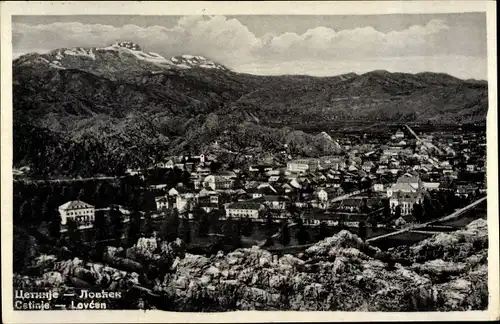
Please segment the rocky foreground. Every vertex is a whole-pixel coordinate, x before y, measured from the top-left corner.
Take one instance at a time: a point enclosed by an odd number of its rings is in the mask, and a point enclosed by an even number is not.
[[[450,311],[483,310],[488,307],[487,270],[487,255],[488,247],[487,224],[484,219],[478,219],[468,225],[465,229],[450,233],[441,233],[410,247],[400,247],[384,252],[363,242],[359,237],[347,231],[343,231],[312,246],[298,255],[285,255],[280,257],[260,248],[239,249],[227,254],[222,253],[209,257],[184,253],[182,241],[159,244],[142,239],[132,248],[124,252],[110,246],[104,255],[105,265],[76,259],[60,261],[55,256],[41,255],[34,262],[41,274],[37,278],[18,275],[14,278],[15,289],[59,287],[63,290],[82,289],[123,291],[124,297],[133,300],[126,305],[116,300],[110,301],[111,307],[124,308],[154,308],[175,311],[285,310],[336,311]]]

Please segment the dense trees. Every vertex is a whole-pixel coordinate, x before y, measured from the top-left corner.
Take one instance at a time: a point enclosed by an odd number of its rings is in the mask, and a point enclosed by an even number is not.
[[[127,237],[127,246],[132,246],[137,243],[137,241],[141,236],[141,231],[142,217],[141,212],[140,212],[136,210],[132,212],[128,226]]]
[[[178,209],[174,208],[171,212],[165,214],[160,231],[160,238],[169,242],[174,241],[179,237],[179,227],[180,221]]]
[[[394,217],[395,219],[399,219],[402,215],[401,206],[399,205],[394,208]]]
[[[67,222],[66,226],[67,230],[68,245],[72,251],[73,250],[79,252],[81,251],[83,242],[82,243],[82,238],[80,230],[78,228],[78,224],[72,219],[68,219]]]
[[[233,219],[229,217],[223,226],[223,234],[225,238],[226,243],[230,245],[234,248],[237,248],[241,247],[241,222],[238,220]]]
[[[424,212],[422,204],[416,203],[413,205],[412,214],[413,218],[414,217],[417,222],[421,222],[425,220],[424,217]]]
[[[297,223],[297,227],[298,231],[296,233],[296,240],[297,240],[299,245],[303,245],[308,243],[310,239],[310,236],[307,230],[301,221]]]
[[[154,222],[152,218],[151,219],[151,214],[150,212],[146,212],[144,216],[144,220],[143,225],[144,223],[143,230],[143,235],[146,237],[152,237],[154,232]]]
[[[361,220],[358,225],[358,234],[360,238],[364,241],[366,240],[367,234],[367,230],[366,223],[362,220]]]
[[[282,245],[286,246],[289,245],[291,239],[289,226],[287,221],[284,221],[281,226],[279,241]]]
[[[110,221],[111,229],[111,234],[113,238],[119,241],[121,240],[123,234],[124,226],[124,217],[120,210],[115,206],[111,206],[109,212]]]
[[[49,232],[50,236],[56,239],[59,239],[61,234],[60,232],[61,230],[61,218],[60,214],[57,210],[53,210],[53,216],[49,222]]]
[[[254,225],[251,219],[247,217],[242,220],[242,235],[247,236],[247,237],[251,235],[253,235],[252,234],[254,230]]]
[[[317,239],[318,239],[318,241],[325,239],[325,238],[330,236],[330,232],[326,223],[327,222],[321,222],[319,227],[319,231]]]
[[[191,243],[192,238],[191,237],[191,231],[192,231],[190,222],[188,218],[189,217],[182,217],[179,227],[179,237],[187,244]]]

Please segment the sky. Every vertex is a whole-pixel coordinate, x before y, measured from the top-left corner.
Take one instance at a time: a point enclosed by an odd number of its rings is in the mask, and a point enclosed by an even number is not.
[[[326,76],[353,72],[362,73],[374,70],[416,73],[425,71],[446,73],[464,79],[487,79],[487,38],[485,13],[442,14],[345,15],[327,15],[279,16],[275,15],[205,16],[130,16],[121,15],[63,16],[13,16],[13,57],[32,52],[45,52],[58,48],[79,47],[103,47],[119,41],[131,41],[137,43],[146,51],[155,52],[167,57],[184,54],[200,55],[222,64],[235,71],[262,75],[299,74]]]

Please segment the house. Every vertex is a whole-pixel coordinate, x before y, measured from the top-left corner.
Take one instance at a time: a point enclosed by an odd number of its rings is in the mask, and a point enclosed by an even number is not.
[[[396,207],[400,205],[401,215],[403,216],[412,214],[414,204],[417,203],[422,204],[423,200],[423,195],[419,192],[404,192],[400,191],[395,193],[391,196],[389,200],[389,204],[391,208],[391,212],[395,214]]]
[[[180,212],[191,210],[192,206],[197,202],[197,197],[190,197],[179,195],[175,197],[175,208]]]
[[[317,196],[318,200],[322,202],[326,202],[328,199],[328,194],[325,189],[320,189],[316,191],[315,195]]]
[[[367,223],[368,215],[364,214],[357,214],[351,213],[353,214],[346,214],[346,215],[341,218],[343,218],[342,222],[344,226],[357,228],[358,227],[359,227],[360,222]]]
[[[283,181],[284,178],[279,175],[274,175],[269,177],[268,182],[272,183],[274,182]]]
[[[373,191],[378,192],[383,192],[385,191],[385,187],[384,184],[380,183],[375,183],[373,186]]]
[[[336,225],[335,219],[332,218],[331,215],[327,215],[327,214],[315,211],[316,212],[310,213],[306,213],[302,215],[302,221],[304,225],[307,225],[318,226],[323,222],[327,224],[328,225],[332,226]]]
[[[291,172],[298,173],[304,173],[309,171],[312,172],[317,170],[321,167],[319,159],[315,159],[311,158],[312,159],[301,159],[289,161],[287,163],[287,170]]]
[[[171,196],[182,196],[188,198],[192,198],[196,196],[196,193],[193,191],[180,185],[179,186],[171,188],[168,192],[168,195]]]
[[[259,218],[260,211],[264,209],[263,204],[255,201],[246,201],[244,202],[237,202],[230,204],[226,206],[226,216],[234,218],[248,218],[258,220]]]
[[[160,197],[155,197],[155,201],[157,209],[157,210],[161,211],[160,210],[168,209],[169,205],[168,197],[166,196],[162,196]]]
[[[282,185],[281,188],[282,191],[287,194],[292,192],[295,191],[295,188],[290,185],[289,183],[286,183]]]
[[[466,167],[466,171],[469,172],[474,172],[476,168],[477,167],[473,164],[467,164]]]
[[[353,164],[349,166],[348,169],[349,172],[356,172],[358,171],[358,167],[357,167]]]
[[[479,187],[475,185],[471,184],[458,184],[455,193],[456,196],[464,197],[468,197],[468,196],[473,194],[477,191]]]
[[[302,187],[300,183],[296,180],[298,179],[292,179],[289,183],[291,187],[295,188],[296,189],[300,189]]]
[[[173,159],[169,159],[166,161],[155,164],[157,168],[172,169],[175,167],[175,163]]]
[[[376,172],[378,174],[384,174],[389,172],[389,171],[386,165],[379,165],[379,166]]]
[[[273,169],[272,165],[262,164],[258,164],[260,165],[253,165],[249,167],[249,171],[251,172],[255,172],[264,173],[273,170]]]
[[[282,196],[274,195],[267,195],[255,199],[251,201],[262,203],[260,204],[262,204],[268,207],[273,210],[278,210],[282,211],[286,210],[289,201],[288,198]]]
[[[366,172],[370,172],[375,166],[375,164],[371,161],[367,161],[365,162],[364,162],[362,166],[362,170]]]
[[[219,206],[216,204],[208,202],[202,202],[197,206],[199,207],[205,211],[207,213],[208,213],[214,210],[217,210]]]
[[[342,168],[345,168],[345,161],[340,157],[332,157],[326,156],[324,157],[320,157],[319,159],[321,168],[326,169],[338,170]]]
[[[201,166],[198,166],[196,169],[196,173],[200,176],[208,176],[210,173],[210,168]]]
[[[423,186],[425,190],[430,191],[436,191],[440,189],[440,185],[442,185],[438,182],[423,182]]]
[[[137,247],[142,250],[146,249],[152,251],[156,250],[156,249],[158,245],[157,239],[153,237],[153,238],[140,237],[137,242]]]
[[[197,206],[202,209],[207,213],[211,212],[211,211],[219,209],[219,199],[218,195],[209,195],[208,196],[204,196],[204,197],[199,199],[198,202]]]
[[[251,198],[254,199],[262,197],[266,195],[274,195],[278,192],[271,186],[260,186],[256,188],[251,188],[247,190],[247,192],[250,196],[251,194]]]
[[[403,140],[400,141],[395,145],[403,147],[407,145],[407,142]]]
[[[400,139],[405,137],[405,134],[400,130],[399,130],[394,134],[396,135],[394,135],[396,139]]]
[[[419,177],[414,176],[407,173],[406,174],[398,178],[396,183],[391,186],[387,189],[387,195],[390,199],[395,193],[401,192],[406,193],[413,193],[420,192],[424,189],[423,184]]]
[[[79,200],[75,200],[73,201],[69,201],[59,207],[58,210],[61,217],[61,225],[67,225],[68,220],[73,220],[77,225],[79,229],[87,228],[91,228],[95,220],[95,208],[94,206]]]
[[[233,188],[234,184],[234,179],[237,176],[233,177],[225,175],[210,175],[206,177],[205,178],[203,182],[203,187],[207,188],[211,188],[213,190],[222,190],[229,189]]]
[[[175,203],[173,207],[177,208],[180,213],[188,209],[197,202],[199,195],[195,192],[179,185],[178,187],[171,188],[168,192],[169,197],[175,197]]]

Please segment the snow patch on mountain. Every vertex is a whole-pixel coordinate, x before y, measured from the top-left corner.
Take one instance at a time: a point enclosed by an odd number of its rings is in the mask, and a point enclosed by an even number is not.
[[[209,69],[215,69],[226,70],[226,68],[221,65],[209,60],[202,56],[196,56],[187,54],[183,54],[183,55],[172,57],[170,60],[178,66],[183,67],[199,67]]]
[[[94,60],[96,59],[95,55],[92,48],[88,49],[82,48],[74,48],[70,49],[66,49],[63,53],[66,55],[79,56],[89,57]]]
[[[78,68],[78,62],[74,60],[79,57],[85,59],[90,58],[98,64],[107,64],[107,60],[116,60],[117,57],[124,65],[124,69],[127,69],[127,60],[121,59],[132,56],[139,61],[152,64],[160,68],[169,70],[174,69],[186,69],[197,68],[227,70],[224,66],[206,59],[205,57],[185,54],[168,59],[157,53],[143,51],[139,45],[132,42],[118,42],[105,47],[81,48],[83,47],[63,48],[58,49],[46,54],[36,54],[37,58],[33,61],[26,57],[18,62],[28,63],[29,61],[41,63],[60,69],[69,67]],[[118,56],[112,56],[106,55],[106,52],[114,52]],[[158,71],[154,66],[151,70]],[[145,69],[152,68],[145,65]]]

